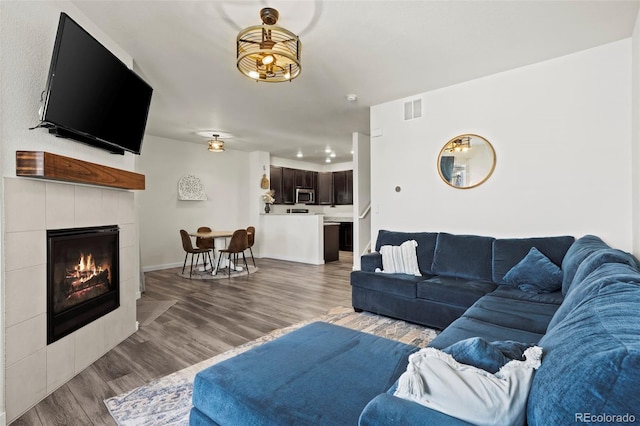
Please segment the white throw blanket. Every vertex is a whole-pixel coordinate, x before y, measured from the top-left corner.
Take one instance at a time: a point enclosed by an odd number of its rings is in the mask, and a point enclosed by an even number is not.
[[[410,356],[407,370],[399,379],[395,396],[413,401],[462,420],[479,425],[525,425],[526,404],[534,371],[540,366],[542,351],[541,347],[533,346],[524,351],[525,361],[512,360],[506,364],[495,374],[472,366],[459,363],[450,355],[434,348],[424,348]]]

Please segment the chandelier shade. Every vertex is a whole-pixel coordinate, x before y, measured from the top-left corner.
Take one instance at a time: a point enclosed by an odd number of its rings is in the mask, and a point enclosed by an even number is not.
[[[301,73],[301,43],[298,36],[283,28],[274,25],[278,18],[278,11],[272,8],[263,8],[260,13],[264,25],[252,26],[244,29],[237,35],[237,68],[243,75],[260,82],[282,82],[291,81]]]
[[[214,139],[208,141],[208,150],[212,152],[224,152],[225,150],[224,145],[224,141],[218,139],[219,134],[218,136],[217,134],[213,134]]]
[[[462,137],[451,140],[444,148],[444,151],[449,153],[456,152],[465,152],[471,149],[471,138],[467,136]]]

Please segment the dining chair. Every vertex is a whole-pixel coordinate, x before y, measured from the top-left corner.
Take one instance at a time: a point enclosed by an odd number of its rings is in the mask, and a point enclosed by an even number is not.
[[[219,250],[218,260],[216,269],[218,269],[220,262],[223,253],[228,253],[228,263],[229,261],[228,273],[229,279],[231,272],[231,256],[234,255],[234,266],[237,262],[238,256],[241,252],[244,262],[245,268],[247,270],[247,274],[249,274],[248,266],[245,255],[244,251],[248,248],[248,244],[247,229],[237,229],[233,234],[227,248]]]
[[[208,238],[196,237],[196,247],[201,249],[205,249],[209,250],[214,251],[215,247],[214,238]],[[210,232],[212,231],[211,227],[203,226],[197,229],[197,233],[204,232]],[[211,257],[211,253],[207,252],[211,266],[213,268],[213,261]],[[205,270],[206,268],[206,259],[205,261]]]
[[[255,233],[256,231],[254,226],[247,227],[248,248],[250,251],[251,256],[253,261],[254,267],[256,267],[255,259],[253,254],[252,251],[252,246],[254,245],[255,239]]]
[[[189,254],[191,254],[191,261],[190,274],[189,276],[191,279],[193,268],[194,255],[197,255],[196,260],[196,265],[197,265],[200,254],[202,254],[204,260],[204,255],[209,252],[209,249],[194,248],[191,241],[191,238],[186,230],[181,229],[180,232],[182,243],[183,248],[185,252],[185,259],[183,265],[182,271],[183,275],[186,265],[187,259]]]

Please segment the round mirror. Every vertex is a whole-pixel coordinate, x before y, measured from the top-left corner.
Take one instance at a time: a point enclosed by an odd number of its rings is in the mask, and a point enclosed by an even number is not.
[[[441,150],[438,159],[438,172],[443,181],[454,188],[467,189],[475,187],[486,181],[491,175],[495,167],[496,161],[495,151],[490,143],[483,137],[473,134],[464,134],[455,137],[448,141]]]

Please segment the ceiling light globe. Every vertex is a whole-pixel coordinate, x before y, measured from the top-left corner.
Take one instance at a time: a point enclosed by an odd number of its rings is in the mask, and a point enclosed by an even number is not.
[[[274,58],[272,55],[266,55],[266,56],[262,58],[262,62],[265,66],[266,65],[273,63],[275,59]]]
[[[258,79],[260,75],[259,74],[257,71],[253,70],[251,71],[249,71],[248,76],[254,79]]]

